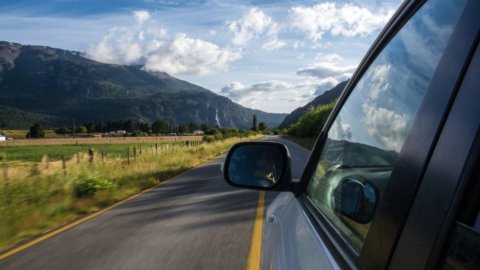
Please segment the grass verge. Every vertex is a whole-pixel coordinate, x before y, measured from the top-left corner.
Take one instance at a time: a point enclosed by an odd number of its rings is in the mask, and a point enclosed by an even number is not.
[[[136,153],[136,160],[113,156],[91,162],[86,154],[82,154],[78,161],[75,157],[65,161],[49,161],[47,167],[45,162],[1,163],[3,172],[0,183],[0,251],[16,243],[30,238],[40,233],[79,218],[87,214],[92,213],[139,192],[156,185],[182,172],[195,167],[224,153],[234,144],[242,141],[256,139],[261,136],[246,138],[234,138],[193,146],[185,146],[172,145],[160,149],[144,148],[142,154]]]

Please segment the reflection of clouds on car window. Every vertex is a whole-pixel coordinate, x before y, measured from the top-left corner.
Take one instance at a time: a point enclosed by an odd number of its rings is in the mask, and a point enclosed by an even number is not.
[[[342,120],[340,116],[339,116],[333,124],[329,132],[329,138],[336,140],[351,140],[351,128],[349,124],[342,123]]]
[[[369,78],[370,85],[370,90],[369,97],[372,101],[378,99],[379,95],[384,92],[386,92],[389,88],[390,90],[390,85],[388,81],[386,80],[388,77],[389,72],[391,68],[392,67],[388,64],[384,64],[386,65],[380,65],[373,68],[372,67],[372,71],[370,74],[371,78]]]
[[[362,120],[366,127],[368,134],[382,144],[386,150],[392,150],[398,153],[403,144],[403,141],[407,133],[408,116],[405,114],[400,115],[392,110],[390,110],[372,105],[368,103],[364,103],[362,107],[365,114]]]
[[[398,34],[391,40],[389,44],[365,73],[361,80],[359,81],[344,107],[329,131],[329,138],[337,140],[349,140],[353,142],[370,145],[386,150],[400,151],[407,133],[411,126],[427,87],[446,45],[446,40],[450,37],[453,26],[451,22],[453,17],[458,17],[458,14],[449,13],[443,17],[437,13],[432,14],[433,10],[427,8],[418,13],[415,20],[409,21]],[[449,7],[452,4],[444,4]]]

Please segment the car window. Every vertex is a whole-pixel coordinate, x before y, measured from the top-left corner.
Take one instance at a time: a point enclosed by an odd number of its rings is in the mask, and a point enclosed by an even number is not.
[[[355,250],[359,251],[362,247],[377,205],[389,180],[392,169],[406,137],[409,132],[430,81],[442,55],[466,1],[428,1],[417,12],[390,41],[369,67],[358,82],[329,129],[327,138],[315,170],[308,185],[307,196],[314,205],[331,225]]]

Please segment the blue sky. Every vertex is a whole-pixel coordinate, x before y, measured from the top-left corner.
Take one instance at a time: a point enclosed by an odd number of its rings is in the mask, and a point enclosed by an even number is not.
[[[48,1],[26,0],[2,0],[0,4],[0,40],[36,45],[42,45],[84,52],[86,57],[103,62],[119,64],[142,64],[146,70],[165,71],[174,76],[202,86],[245,106],[270,112],[289,112],[311,101],[314,97],[350,76],[371,44],[400,3],[398,0],[382,1],[217,1],[213,0],[195,1],[153,0],[136,1],[130,0],[60,0]]]

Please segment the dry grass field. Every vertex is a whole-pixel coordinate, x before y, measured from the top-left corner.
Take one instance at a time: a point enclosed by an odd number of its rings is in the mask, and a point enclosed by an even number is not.
[[[224,153],[236,142],[259,139],[261,134],[248,137],[234,138],[210,142],[194,141],[189,137],[189,143],[172,141],[163,143],[125,144],[97,145],[95,154],[92,158],[87,152],[88,147],[79,145],[44,145],[0,147],[0,152],[4,149],[10,149],[0,161],[0,250],[7,248],[16,242],[28,239],[42,232],[56,227],[98,210],[155,185],[184,171],[197,166]],[[49,155],[33,159],[31,152],[45,153],[50,151]],[[61,159],[53,158],[53,152],[49,148],[62,153]],[[62,154],[70,151],[70,155]]]
[[[41,145],[86,145],[109,144],[121,144],[144,143],[178,142],[185,141],[202,141],[202,136],[148,136],[146,137],[99,137],[77,138],[55,138],[33,139],[20,139],[0,142],[0,147],[5,146],[18,146]]]

